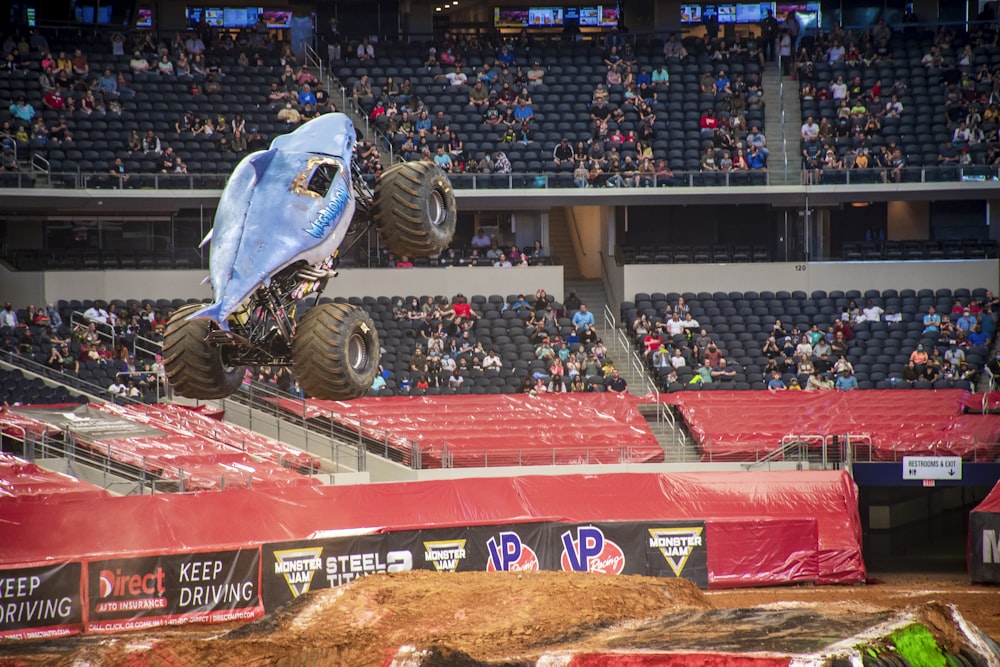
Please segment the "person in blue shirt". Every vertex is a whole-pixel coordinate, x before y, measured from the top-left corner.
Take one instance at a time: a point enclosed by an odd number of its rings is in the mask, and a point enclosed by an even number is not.
[[[968,334],[967,339],[972,346],[990,345],[991,337],[985,331],[982,325],[977,324],[974,328],[973,331]],[[985,323],[987,318],[983,318]]]
[[[637,87],[641,86],[645,82],[647,86],[651,86],[653,82],[652,79],[652,75],[649,70],[649,66],[643,66],[641,70],[636,79],[636,83]]]
[[[754,170],[763,170],[766,166],[766,156],[755,146],[751,146],[747,158],[748,166]]]
[[[523,121],[530,120],[533,116],[533,112],[532,108],[525,100],[521,100],[519,104],[515,109],[513,114],[515,119],[519,121]]]
[[[977,323],[977,317],[971,314],[969,309],[967,307],[963,312],[962,316],[957,319],[956,326],[961,330],[968,332],[972,330]]]
[[[787,390],[787,388],[783,381],[780,373],[776,371],[772,373],[772,377],[768,383],[767,387],[770,392],[783,391]]]
[[[572,321],[576,327],[580,328],[586,325],[594,326],[595,322],[594,315],[587,310],[587,306],[585,304],[581,304],[577,312],[573,314]]]
[[[835,388],[842,391],[846,391],[858,389],[858,383],[856,377],[852,375],[849,371],[844,371],[837,379],[835,383]]]
[[[938,334],[940,330],[941,320],[941,316],[937,314],[934,307],[930,306],[927,314],[923,317],[924,333]]]
[[[298,94],[298,101],[301,106],[308,104],[315,106],[316,104],[316,99],[315,95],[311,90],[309,84],[304,84],[302,89]]]

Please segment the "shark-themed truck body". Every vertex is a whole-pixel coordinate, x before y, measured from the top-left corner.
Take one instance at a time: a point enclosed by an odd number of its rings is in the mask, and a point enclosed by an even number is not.
[[[214,298],[210,304],[190,305],[177,310],[166,325],[162,360],[171,386],[180,395],[201,399],[225,398],[240,386],[248,366],[293,366],[302,389],[308,396],[343,401],[367,393],[378,370],[379,346],[375,325],[364,309],[344,303],[317,303],[329,279],[334,277],[344,241],[362,237],[374,224],[390,252],[417,257],[439,253],[450,244],[456,225],[455,197],[446,175],[432,162],[405,162],[389,167],[370,189],[354,163],[355,129],[346,114],[332,113],[318,117],[290,133],[276,138],[267,149],[247,156],[235,167],[218,202],[213,228],[202,244],[210,243],[209,269]],[[303,313],[312,294],[316,303]]]

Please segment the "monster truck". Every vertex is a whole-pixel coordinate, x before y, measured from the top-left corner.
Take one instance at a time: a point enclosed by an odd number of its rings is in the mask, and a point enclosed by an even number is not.
[[[403,162],[386,169],[370,189],[353,160],[356,137],[352,123],[345,114],[331,113],[317,118],[290,133],[277,137],[266,150],[247,156],[234,169],[219,200],[213,227],[201,245],[210,244],[209,269],[214,301],[180,308],[169,319],[163,340],[163,364],[170,383],[177,394],[196,399],[226,398],[241,385],[247,366],[292,366],[306,396],[341,401],[364,395],[371,386],[379,363],[379,341],[374,322],[362,308],[345,303],[319,303],[319,297],[330,278],[336,277],[338,260],[375,225],[390,252],[419,257],[439,253],[451,242],[456,222],[455,198],[448,178],[433,162]]]

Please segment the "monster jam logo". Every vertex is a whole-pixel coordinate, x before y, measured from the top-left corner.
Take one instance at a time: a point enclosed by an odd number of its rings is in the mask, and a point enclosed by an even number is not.
[[[490,572],[501,571],[539,571],[539,563],[536,553],[529,546],[524,544],[517,533],[510,531],[503,531],[497,536],[491,537],[487,543],[489,557],[486,570]]]
[[[576,538],[571,529],[561,534],[563,549],[561,560],[562,571],[583,571],[610,574],[621,574],[625,565],[625,558],[622,549],[614,542],[606,538],[601,529],[594,526],[584,526],[576,529]]]
[[[324,569],[321,557],[323,547],[314,547],[312,548],[289,549],[274,552],[276,562],[274,566],[274,574],[282,574],[294,598],[309,592],[315,571]]]
[[[432,563],[438,572],[455,572],[460,561],[466,558],[466,539],[449,540],[427,541],[423,543],[425,548],[424,557],[425,562]]]
[[[676,576],[680,577],[683,570],[693,550],[697,547],[703,546],[702,532],[703,527],[681,528],[649,528],[648,532],[650,536],[648,546],[659,550]]]

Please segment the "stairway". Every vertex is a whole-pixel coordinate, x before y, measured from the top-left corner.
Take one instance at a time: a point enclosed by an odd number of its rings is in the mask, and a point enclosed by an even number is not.
[[[576,251],[572,242],[568,215],[563,207],[554,207],[549,211],[548,222],[548,232],[549,254],[555,258],[563,267],[564,273],[564,280],[579,280],[583,277],[580,272]],[[595,310],[595,318],[602,311]],[[603,300],[603,287],[601,292]],[[598,285],[600,281],[595,281]]]
[[[773,185],[792,184],[800,184],[800,108],[797,82],[788,77],[781,77],[776,65],[769,62],[762,74],[763,91],[766,104],[765,115],[765,134],[770,152],[768,161],[769,183]]]
[[[620,328],[612,328],[605,316],[607,300],[602,280],[566,280],[564,284],[566,295],[572,290],[595,316],[599,334],[620,374],[627,381],[629,394],[643,396],[652,392],[654,387],[642,363],[622,335]],[[651,431],[663,447],[665,463],[693,462],[700,459],[678,416],[668,413],[669,407],[661,407],[658,413],[656,404],[639,404],[639,411],[644,416]],[[613,312],[616,323],[620,314]]]

